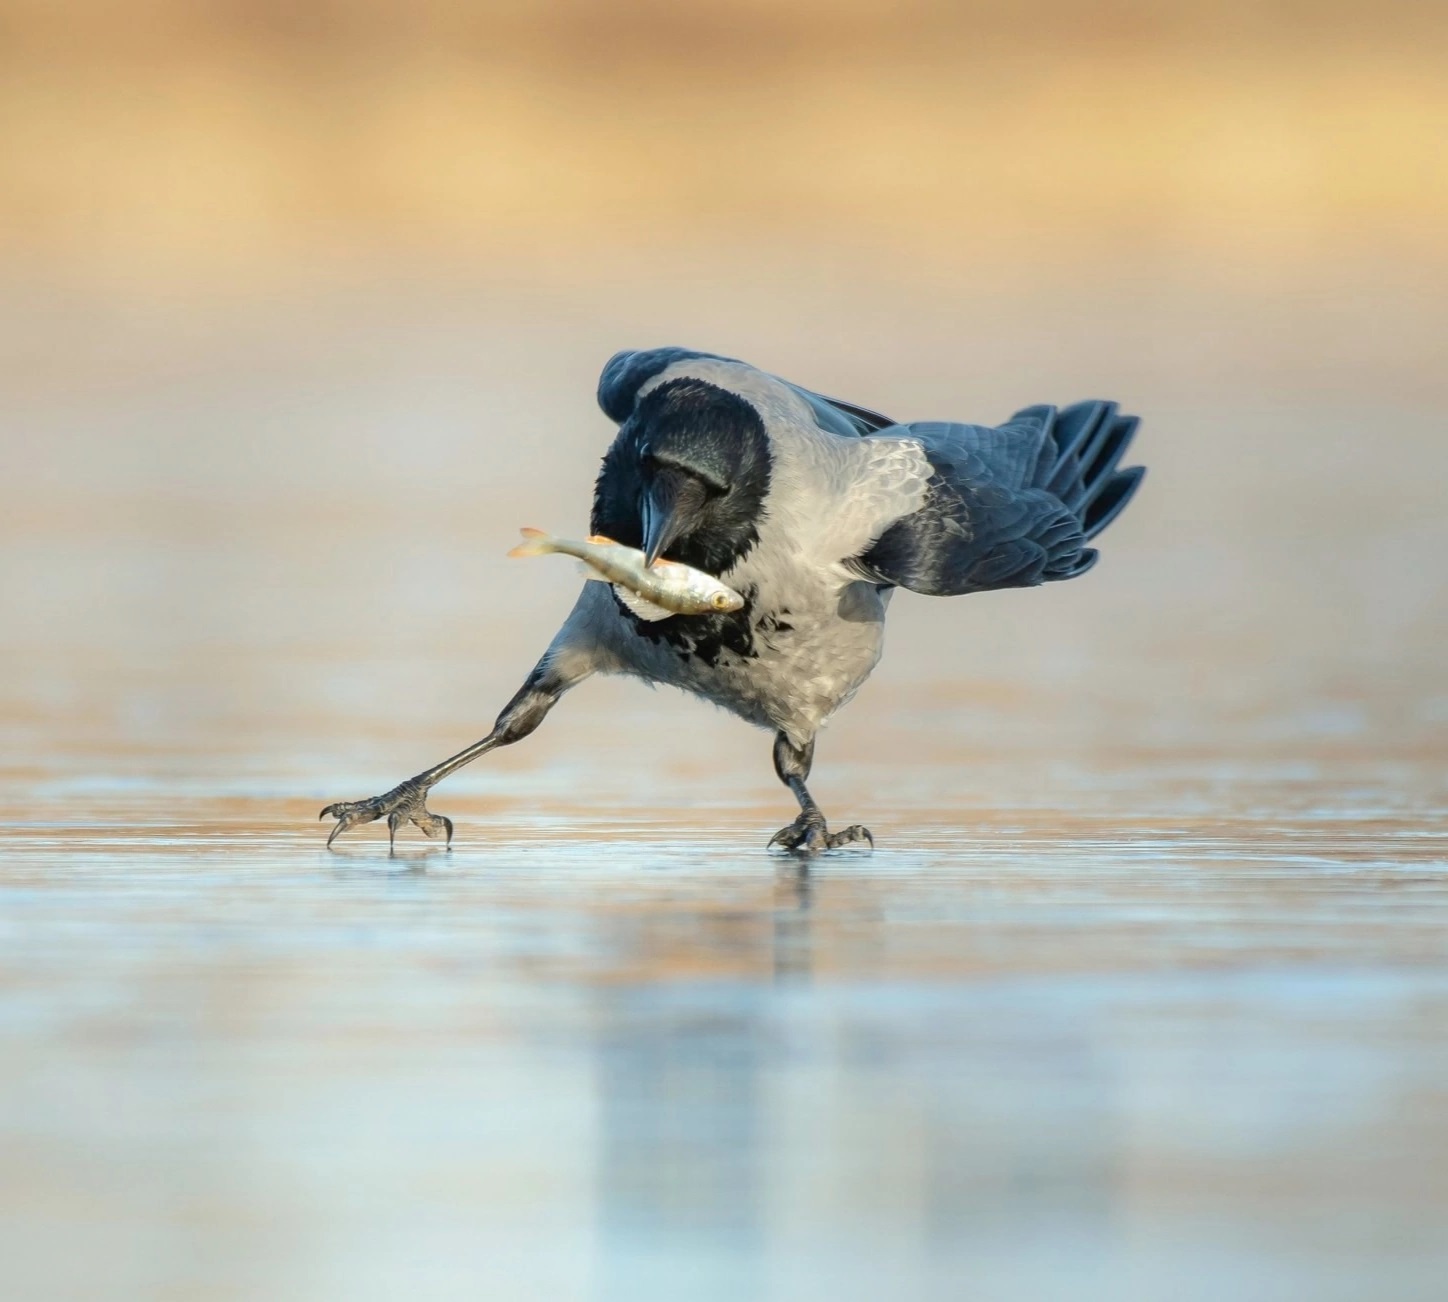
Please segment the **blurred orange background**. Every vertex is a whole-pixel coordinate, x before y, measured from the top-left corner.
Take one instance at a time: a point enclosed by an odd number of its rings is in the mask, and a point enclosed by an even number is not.
[[[418,674],[408,711],[369,710],[390,767],[399,737],[447,750],[470,739],[547,641],[571,598],[572,576],[501,563],[519,523],[577,529],[610,428],[591,400],[598,369],[615,349],[675,342],[723,352],[905,419],[997,420],[1028,402],[1111,396],[1146,418],[1139,449],[1153,476],[1088,583],[979,603],[898,602],[878,689],[886,717],[911,681],[1010,681],[1032,700],[1049,672],[1033,658],[1064,644],[1099,700],[1111,665],[1123,698],[1168,667],[1195,687],[1151,693],[1147,716],[1195,700],[1215,727],[1195,660],[1216,666],[1208,690],[1268,703],[1343,690],[1377,702],[1373,744],[1399,744],[1437,683],[1448,596],[1420,572],[1442,531],[1448,292],[1448,7],[1411,0],[1186,4],[908,0],[690,5],[648,0],[544,3],[0,0],[0,452],[16,492],[0,520],[8,672],[0,716],[33,718],[24,754],[116,729],[117,666],[191,673],[275,766],[287,731],[345,746],[361,717],[283,668],[276,651],[308,647],[319,675],[383,647],[403,665],[448,649],[462,669]],[[165,713],[203,748],[222,730],[190,701]],[[566,742],[542,736],[515,763],[543,764]],[[758,740],[722,718],[710,724],[744,752]],[[604,718],[634,698],[590,687]],[[227,675],[204,663],[202,648],[230,647]],[[307,779],[330,792],[325,757]],[[90,668],[63,673],[63,646]],[[365,590],[347,576],[369,555]]]
[[[525,263],[571,275],[614,271],[610,260],[738,244],[835,249],[940,273],[1071,267],[1102,256],[1261,272],[1350,258],[1443,259],[1448,252],[1448,7],[1430,0],[1224,0],[1218,3],[1076,0],[829,0],[692,5],[658,0],[510,0],[476,5],[446,0],[331,0],[301,5],[272,0],[4,0],[0,23],[0,255],[87,273],[238,277],[300,261],[409,257],[472,267]]]

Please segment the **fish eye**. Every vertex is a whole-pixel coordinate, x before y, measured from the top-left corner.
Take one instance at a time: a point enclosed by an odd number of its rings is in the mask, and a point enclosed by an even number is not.
[[[711,599],[711,603],[714,608],[719,611],[727,611],[730,607],[730,599],[728,594],[720,592],[715,594]]]

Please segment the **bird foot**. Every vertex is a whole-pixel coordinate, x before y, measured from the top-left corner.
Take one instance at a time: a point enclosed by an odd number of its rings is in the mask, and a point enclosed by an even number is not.
[[[449,849],[453,834],[453,822],[445,816],[434,814],[426,809],[425,804],[428,789],[409,779],[383,795],[359,801],[334,803],[321,810],[319,820],[331,816],[338,819],[327,840],[328,848],[340,834],[355,826],[386,817],[389,830],[389,847],[394,849],[397,830],[409,821],[431,839],[444,834]]]
[[[824,819],[817,815],[813,817],[802,814],[794,822],[781,829],[771,838],[767,848],[778,846],[786,851],[812,855],[826,850],[835,849],[857,842],[866,842],[872,851],[874,847],[873,835],[863,825],[853,825],[837,833],[829,833]]]

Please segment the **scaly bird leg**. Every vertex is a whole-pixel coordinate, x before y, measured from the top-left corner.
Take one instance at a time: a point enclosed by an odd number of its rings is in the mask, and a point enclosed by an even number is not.
[[[812,765],[814,742],[813,737],[802,747],[796,747],[782,731],[776,734],[773,752],[775,770],[781,781],[791,789],[800,804],[801,812],[794,822],[779,830],[770,840],[769,847],[779,846],[786,850],[812,854],[857,842],[866,842],[873,849],[873,838],[868,829],[860,825],[853,825],[838,833],[829,833],[825,818],[804,785]]]
[[[397,830],[409,821],[431,839],[445,833],[449,848],[453,834],[453,821],[426,809],[426,797],[431,787],[460,768],[493,749],[513,743],[532,733],[565,692],[588,674],[586,670],[573,676],[564,675],[546,655],[501,713],[488,736],[459,753],[377,797],[358,801],[333,803],[322,810],[318,818],[335,817],[337,821],[326,842],[329,848],[339,835],[353,827],[387,817],[390,847],[394,845]]]

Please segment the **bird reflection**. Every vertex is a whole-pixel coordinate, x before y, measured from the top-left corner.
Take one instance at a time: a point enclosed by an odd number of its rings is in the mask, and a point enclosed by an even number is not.
[[[782,865],[776,875],[774,893],[772,956],[775,984],[808,983],[812,975],[812,955],[810,925],[810,911],[813,900],[813,881],[807,861],[801,860]]]

